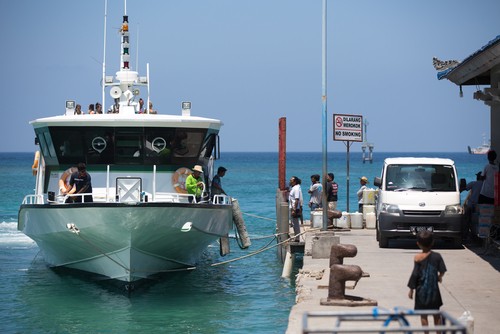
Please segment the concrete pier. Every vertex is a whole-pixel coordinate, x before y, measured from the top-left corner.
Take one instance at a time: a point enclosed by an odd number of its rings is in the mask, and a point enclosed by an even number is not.
[[[474,247],[457,249],[445,241],[437,240],[434,250],[442,254],[448,270],[439,286],[444,304],[441,310],[458,319],[465,311],[469,311],[474,319],[474,333],[496,333],[500,327],[500,319],[497,315],[500,308],[500,251],[492,248],[485,254],[485,250],[480,244]],[[369,277],[361,277],[354,290],[349,282],[346,287],[348,294],[378,301],[378,310],[413,309],[414,301],[409,299],[407,283],[413,267],[413,256],[420,251],[416,246],[415,240],[395,240],[390,242],[390,248],[380,249],[375,237],[375,230],[356,229],[343,232],[335,231],[335,237],[339,238],[340,243],[356,245],[358,251],[356,257],[344,259],[344,263],[360,266]],[[329,272],[329,258],[314,258],[312,248],[317,231],[304,233],[304,249],[303,266],[296,278],[296,303],[291,310],[286,334],[303,333],[303,318],[306,313],[319,311],[354,312],[374,312],[374,306],[349,307],[345,306],[329,306],[321,305],[320,300],[328,297]],[[333,325],[333,319],[319,318],[307,325],[323,328]],[[360,321],[358,326],[363,326],[367,322]],[[428,320],[433,323],[431,316]]]

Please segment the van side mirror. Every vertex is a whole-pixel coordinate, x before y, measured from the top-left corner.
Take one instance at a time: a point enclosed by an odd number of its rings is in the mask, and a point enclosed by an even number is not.
[[[460,178],[459,191],[461,192],[465,190],[466,190],[467,185],[466,180],[467,179],[463,178],[461,180]]]
[[[374,180],[374,185],[380,188],[381,188],[382,185],[382,181],[380,177],[375,177]]]

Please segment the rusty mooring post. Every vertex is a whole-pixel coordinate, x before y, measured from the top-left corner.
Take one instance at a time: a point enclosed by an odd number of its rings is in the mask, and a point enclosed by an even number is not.
[[[347,265],[343,264],[344,257],[355,257],[357,254],[357,248],[355,245],[345,244],[336,244],[331,247],[330,262],[330,272],[328,292],[328,298],[320,300],[320,305],[327,305],[352,306],[377,306],[377,301],[360,297],[351,296],[345,295],[345,285],[346,281],[354,281],[357,283],[363,276],[363,271],[358,265]]]
[[[330,268],[335,264],[343,264],[343,261],[344,257],[355,257],[357,254],[357,248],[355,245],[349,244],[338,244],[331,247],[330,262],[329,264]]]

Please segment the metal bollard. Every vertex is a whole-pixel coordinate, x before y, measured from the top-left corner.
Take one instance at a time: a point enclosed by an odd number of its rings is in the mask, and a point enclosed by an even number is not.
[[[357,254],[357,248],[355,245],[349,244],[336,244],[331,247],[330,260],[329,266],[330,268],[335,264],[343,264],[343,261],[344,257],[355,257]]]
[[[330,267],[330,273],[328,295],[328,299],[345,299],[345,281],[358,281],[362,276],[362,271],[360,267],[356,265],[351,265],[335,264]]]
[[[343,264],[343,259],[346,257],[355,257],[357,254],[357,246],[350,244],[336,244],[331,247],[330,262],[330,271],[328,291],[328,297],[325,299],[321,299],[320,304],[323,305],[350,306],[377,306],[377,301],[365,298],[345,295],[346,281],[355,281],[355,286],[360,279],[366,275],[358,265],[347,265]]]

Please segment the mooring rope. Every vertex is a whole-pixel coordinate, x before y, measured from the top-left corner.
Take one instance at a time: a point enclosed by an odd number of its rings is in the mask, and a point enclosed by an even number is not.
[[[244,212],[242,212],[242,214],[257,218],[265,220],[267,220],[275,222],[276,220],[271,218],[259,216],[257,215]]]
[[[100,253],[116,264],[124,269],[128,272],[131,272],[130,268],[128,268],[124,265],[120,263],[111,257],[103,251],[97,246],[92,243],[92,242],[88,240],[83,236],[82,237],[81,233],[76,233],[80,238],[86,242],[92,247],[99,253]]]
[[[266,246],[256,251],[246,255],[236,258],[225,261],[212,264],[211,266],[216,266],[233,262],[247,258],[256,255],[265,251],[281,245],[297,237],[306,233],[306,232],[310,232],[316,230],[320,230],[320,228],[312,228],[314,229],[310,229],[307,231],[303,231],[296,235],[276,244],[277,245],[270,246]],[[269,241],[268,245],[271,243]],[[270,241],[272,242],[274,239]]]
[[[275,238],[277,236],[284,234],[288,234],[288,232],[282,232],[282,233],[267,235],[268,236],[252,237],[252,240],[260,240],[270,238]],[[237,238],[235,237],[237,236],[228,236],[228,238],[233,239]]]

